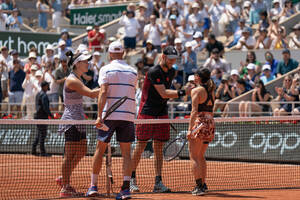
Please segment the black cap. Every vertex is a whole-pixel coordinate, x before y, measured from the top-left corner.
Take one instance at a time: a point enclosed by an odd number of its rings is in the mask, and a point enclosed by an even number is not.
[[[163,49],[163,54],[167,56],[169,60],[170,59],[178,58],[178,53],[174,46],[168,46]]]
[[[290,54],[290,50],[288,49],[284,49],[282,52],[282,54],[287,54],[285,53]]]
[[[42,81],[41,86],[42,87],[47,86],[48,85],[49,87],[49,83],[46,81]]]

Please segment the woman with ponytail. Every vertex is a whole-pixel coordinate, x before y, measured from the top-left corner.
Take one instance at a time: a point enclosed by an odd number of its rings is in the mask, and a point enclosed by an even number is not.
[[[193,195],[204,195],[207,189],[206,182],[205,184],[207,167],[205,157],[205,153],[209,143],[214,139],[214,135],[215,127],[213,116],[213,110],[215,98],[215,85],[210,77],[210,73],[209,69],[201,67],[197,70],[195,74],[195,83],[198,84],[198,87],[194,88],[191,93],[192,103],[192,108],[188,131],[187,136],[189,143],[189,148],[190,158],[192,162],[192,169],[196,183],[196,187],[192,192]],[[194,133],[191,132],[200,125],[200,129]]]
[[[91,98],[97,98],[99,93],[99,89],[92,90],[85,86],[82,81],[81,77],[84,73],[88,71],[89,62],[92,57],[87,51],[75,55],[70,51],[65,54],[69,57],[68,65],[72,70],[71,74],[67,78],[65,82],[63,90],[64,100],[64,106],[65,106],[63,115],[61,119],[64,120],[84,120],[83,100],[82,96],[87,96]],[[85,156],[87,148],[86,137],[86,131],[84,125],[72,125],[70,124],[66,125],[61,125],[58,131],[65,134],[65,151],[62,166],[62,176],[57,178],[57,183],[61,186],[60,197],[71,197],[76,196],[76,192],[74,188],[70,184],[70,178],[73,171],[82,158]]]

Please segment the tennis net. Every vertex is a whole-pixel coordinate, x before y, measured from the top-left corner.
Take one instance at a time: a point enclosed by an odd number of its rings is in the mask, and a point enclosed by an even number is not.
[[[206,155],[208,167],[207,182],[209,189],[213,191],[227,190],[272,189],[300,188],[300,117],[290,117],[226,118],[217,118],[215,138],[209,145]],[[87,134],[87,155],[83,158],[74,171],[71,180],[71,185],[84,195],[90,184],[90,179],[92,156],[95,150],[97,131],[94,127],[94,121],[30,120],[0,120],[0,199],[35,199],[58,198],[60,189],[54,180],[61,175],[61,167],[64,151],[64,135],[57,134],[58,126],[64,124],[80,124],[86,128]],[[169,162],[164,162],[162,176],[164,184],[175,192],[184,192],[191,191],[194,183],[189,160],[188,145],[186,145],[178,158]],[[154,168],[154,160],[150,148],[146,148],[136,172],[140,192],[151,192],[153,189],[155,173]],[[188,126],[188,119],[172,120],[136,120],[134,124],[155,124],[159,128],[161,124],[172,124],[170,129],[171,139],[186,134]],[[32,145],[37,133],[36,128],[39,123],[48,125],[45,143],[46,151],[53,156],[49,157],[35,156],[31,155]],[[119,147],[114,135],[110,144],[117,150],[113,153],[112,168],[114,181],[113,188],[114,192],[118,192],[122,183],[122,161]],[[99,176],[99,193],[105,193],[106,189],[105,162],[103,162],[102,170]],[[131,148],[135,149],[136,143],[133,143]],[[143,131],[147,132],[150,126]]]

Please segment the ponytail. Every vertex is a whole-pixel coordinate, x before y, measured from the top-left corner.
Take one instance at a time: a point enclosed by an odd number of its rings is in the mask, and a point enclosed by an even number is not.
[[[72,67],[75,60],[77,58],[82,54],[80,53],[75,56],[73,52],[71,51],[67,51],[65,54],[68,58],[69,56],[68,67],[72,68],[70,67]]]

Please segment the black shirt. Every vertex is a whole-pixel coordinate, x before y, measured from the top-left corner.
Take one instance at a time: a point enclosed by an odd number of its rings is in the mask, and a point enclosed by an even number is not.
[[[172,68],[167,71],[169,72],[164,72],[160,65],[157,65],[151,68],[150,68],[146,75],[143,87],[141,101],[139,111],[142,114],[153,116],[161,116],[166,115],[168,114],[168,110],[167,103],[168,99],[163,99],[157,91],[153,85],[157,85],[164,84],[164,85],[166,89],[170,89],[173,80],[175,75],[175,69]]]
[[[213,49],[217,48],[219,51],[220,52],[222,52],[224,49],[224,47],[222,43],[216,40],[217,41],[213,44],[207,43],[205,47],[208,52],[209,52],[209,56],[210,56]]]
[[[35,119],[48,119],[48,116],[52,116],[52,115],[49,108],[49,100],[47,95],[44,91],[40,91],[36,96],[35,102],[36,108]]]

